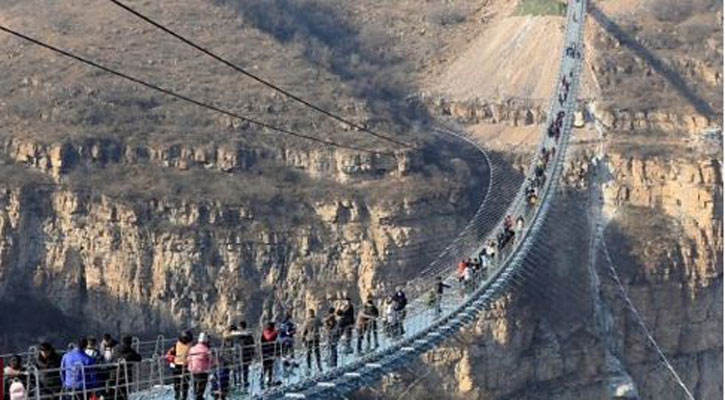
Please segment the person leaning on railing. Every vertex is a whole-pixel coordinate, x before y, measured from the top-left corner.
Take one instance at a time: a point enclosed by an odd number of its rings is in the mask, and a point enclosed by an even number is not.
[[[371,338],[374,337],[374,349],[378,347],[377,319],[379,316],[379,311],[375,305],[371,295],[370,294],[358,315],[357,326],[357,352],[362,354],[362,347],[363,339],[365,339],[367,351],[373,347],[371,343]]]
[[[222,351],[227,351],[227,349],[234,350],[235,357],[233,363],[232,376],[238,385],[240,382],[245,391],[249,388],[249,367],[254,359],[255,351],[254,336],[251,331],[247,329],[247,321],[240,321],[238,327],[232,324],[224,334],[222,341]]]
[[[38,389],[41,395],[52,395],[61,388],[62,383],[61,378],[57,372],[61,365],[61,358],[52,345],[47,342],[43,342],[38,346],[38,350],[34,364],[38,372],[37,381]]]

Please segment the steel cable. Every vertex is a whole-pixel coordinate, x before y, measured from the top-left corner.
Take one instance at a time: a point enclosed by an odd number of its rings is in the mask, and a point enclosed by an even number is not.
[[[237,113],[223,109],[212,104],[197,100],[151,83],[105,66],[80,56],[74,54],[41,41],[4,26],[0,25],[0,30],[21,39],[82,63],[116,76],[172,97],[221,114],[267,129],[288,135],[330,146],[377,155],[383,155],[395,158],[394,154],[386,152],[381,152],[355,146],[347,145],[297,132],[243,116]]]
[[[238,72],[292,99],[297,102],[322,114],[375,137],[406,148],[413,149],[418,149],[416,147],[371,130],[366,127],[339,116],[298,96],[256,75],[203,47],[184,36],[176,32],[118,0],[108,0],[112,3],[144,21],[163,31],[195,49],[220,62],[228,66]]]

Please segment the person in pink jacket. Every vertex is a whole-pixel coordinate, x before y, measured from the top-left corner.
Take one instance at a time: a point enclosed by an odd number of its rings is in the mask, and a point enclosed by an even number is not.
[[[193,377],[193,381],[195,397],[196,400],[204,400],[204,394],[213,362],[208,343],[208,339],[206,333],[200,333],[197,343],[189,350],[188,363],[188,368]]]

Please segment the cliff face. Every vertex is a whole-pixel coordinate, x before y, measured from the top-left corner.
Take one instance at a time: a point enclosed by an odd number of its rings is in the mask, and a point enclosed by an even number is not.
[[[263,311],[278,313],[282,305],[301,313],[307,306],[315,306],[337,290],[347,290],[354,296],[369,293],[382,278],[400,279],[411,274],[439,247],[435,238],[449,236],[466,221],[466,214],[475,210],[480,192],[470,190],[470,172],[453,178],[456,183],[423,193],[408,189],[417,178],[390,176],[386,180],[402,191],[394,196],[380,195],[372,199],[345,192],[314,198],[277,197],[268,202],[241,198],[237,204],[197,199],[123,198],[81,188],[46,185],[4,186],[0,200],[0,261],[0,296],[6,304],[28,300],[39,303],[47,300],[65,315],[84,319],[83,326],[75,328],[73,334],[100,329],[142,333],[173,332],[184,325],[219,330],[231,319],[258,318]],[[406,246],[426,244],[419,255],[402,251]],[[51,158],[47,172],[57,171]]]
[[[408,173],[411,166],[420,166],[420,160],[410,159],[421,155],[401,152],[394,156],[356,152],[347,150],[301,149],[293,147],[264,147],[247,145],[240,141],[218,143],[208,142],[201,144],[185,142],[173,143],[129,143],[118,139],[90,137],[48,143],[10,136],[5,142],[3,148],[5,157],[10,160],[42,171],[56,179],[78,167],[115,165],[127,168],[140,165],[146,165],[158,168],[169,168],[182,171],[196,168],[229,173],[248,171],[256,165],[270,163],[285,168],[294,168],[314,178],[324,178],[342,182],[346,182],[357,177],[367,178],[392,172],[402,175]]]

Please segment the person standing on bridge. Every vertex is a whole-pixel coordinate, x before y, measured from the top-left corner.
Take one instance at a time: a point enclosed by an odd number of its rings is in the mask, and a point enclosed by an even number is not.
[[[109,363],[113,361],[115,348],[117,345],[117,343],[109,333],[105,333],[102,337],[102,341],[100,345],[100,351],[102,356],[105,363]]]
[[[399,335],[405,335],[404,325],[404,321],[406,316],[407,298],[403,290],[402,286],[398,286],[392,300],[397,304],[396,309],[398,313],[398,325],[397,330]]]
[[[174,346],[171,350],[173,354],[173,360],[172,364],[173,370],[174,380],[175,400],[186,400],[189,389],[189,379],[187,366],[188,364],[188,355],[193,337],[191,331],[185,331],[180,336]]]
[[[442,312],[442,302],[444,294],[444,290],[452,287],[443,282],[442,277],[438,276],[436,282],[434,290],[435,290],[435,304],[436,316]]]
[[[188,364],[188,368],[193,377],[195,400],[204,400],[204,396],[210,372],[213,362],[209,348],[207,335],[202,332],[199,336],[197,343],[189,349]]]
[[[278,332],[275,328],[275,322],[268,322],[264,328],[260,340],[261,346],[262,368],[263,366],[262,377],[263,384],[266,376],[266,386],[270,387],[277,384],[274,379],[274,369],[276,360],[280,353],[278,338]]]
[[[23,365],[21,357],[16,354],[10,357],[8,365],[5,366],[2,371],[4,400],[12,400],[13,385],[15,385],[15,390],[17,393],[25,395],[28,389],[22,383],[27,373]],[[16,381],[22,385],[22,390],[17,386]]]
[[[396,329],[398,321],[398,316],[397,307],[395,302],[392,296],[387,296],[384,303],[385,319],[385,332],[389,338],[394,338],[396,335]]]
[[[280,342],[283,360],[283,365],[286,370],[294,368],[298,366],[294,359],[294,338],[297,332],[295,323],[292,318],[292,314],[290,312],[286,312],[283,320],[281,321],[279,329],[279,340]]]
[[[223,333],[220,353],[224,354],[233,353],[235,360],[238,359],[240,350],[238,346],[241,337],[241,333],[235,324],[231,324],[227,330]],[[240,369],[236,365],[231,374],[237,384],[241,384]]]
[[[525,222],[523,216],[518,216],[515,227],[516,233],[516,234],[520,236],[523,232]]]
[[[38,353],[36,357],[35,365],[38,370],[38,383],[41,396],[52,395],[57,391],[60,390],[61,384],[61,380],[57,373],[57,370],[60,366],[61,362],[61,358],[52,345],[47,342],[43,342],[38,347]]]
[[[130,336],[124,336],[121,341],[121,345],[115,346],[113,361],[126,363],[126,367],[124,370],[118,369],[113,369],[109,379],[115,387],[114,399],[125,400],[129,398],[129,389],[134,380],[134,363],[142,362],[142,358],[133,347],[133,338]]]
[[[474,285],[473,280],[474,273],[474,269],[472,264],[469,259],[469,262],[467,262],[466,267],[464,271],[464,289],[466,294],[470,293]]]
[[[366,315],[370,318],[368,325],[365,332],[365,339],[369,350],[371,347],[371,336],[372,340],[373,349],[377,349],[379,345],[378,336],[378,326],[377,321],[380,315],[379,309],[376,306],[371,293],[363,307]]]
[[[94,360],[94,364],[100,364],[104,361],[98,347],[97,339],[91,336],[87,338],[88,345],[85,350],[85,353]]]
[[[489,239],[486,249],[486,253],[492,265],[495,261],[497,248],[495,240],[491,239],[490,241]]]
[[[249,388],[249,368],[255,356],[255,342],[254,337],[251,331],[247,329],[247,325],[246,321],[241,321],[238,327],[232,324],[223,337],[222,349],[233,349],[235,361],[232,364],[232,377],[238,386],[240,383],[245,391]]]
[[[241,321],[238,326],[232,324],[223,336],[222,347],[222,352],[226,353],[231,352],[234,354],[231,364],[231,379],[233,379],[236,385],[242,385],[244,391],[248,390],[249,383],[249,367],[254,359],[255,351],[255,342],[252,332],[248,330],[246,321]]]
[[[95,375],[91,369],[94,362],[84,351],[88,344],[87,338],[83,337],[76,343],[74,348],[63,356],[61,360],[60,373],[64,391],[73,393],[73,395],[82,398],[86,390],[95,387]]]
[[[459,282],[461,289],[464,287],[464,281],[465,275],[464,277],[466,266],[466,261],[465,259],[460,261],[457,265],[457,274]]]
[[[304,340],[306,349],[306,364],[308,373],[312,373],[312,359],[314,355],[318,371],[322,372],[321,358],[320,353],[320,330],[321,324],[315,313],[315,310],[310,309],[302,330],[302,339]]]
[[[243,320],[239,324],[240,334],[237,345],[241,354],[242,382],[244,391],[247,391],[249,387],[249,370],[255,356],[255,342],[253,334],[247,327],[247,322]]]
[[[362,354],[362,347],[363,339],[367,339],[366,349],[369,350],[371,347],[371,334],[369,331],[373,329],[372,326],[375,322],[378,315],[378,311],[373,302],[372,298],[368,298],[360,311],[359,311],[356,324],[357,336],[356,346],[358,354]],[[377,333],[375,333],[375,338],[376,346],[377,348]]]
[[[324,320],[324,324],[327,334],[328,356],[328,364],[329,368],[333,368],[337,367],[338,355],[337,347],[340,334],[340,329],[335,309],[334,307],[330,307]]]
[[[353,330],[355,322],[354,306],[352,304],[352,300],[346,296],[336,313],[339,326],[341,330],[341,334],[344,334],[345,339],[344,344],[344,350],[345,354],[352,354],[352,342]]]

